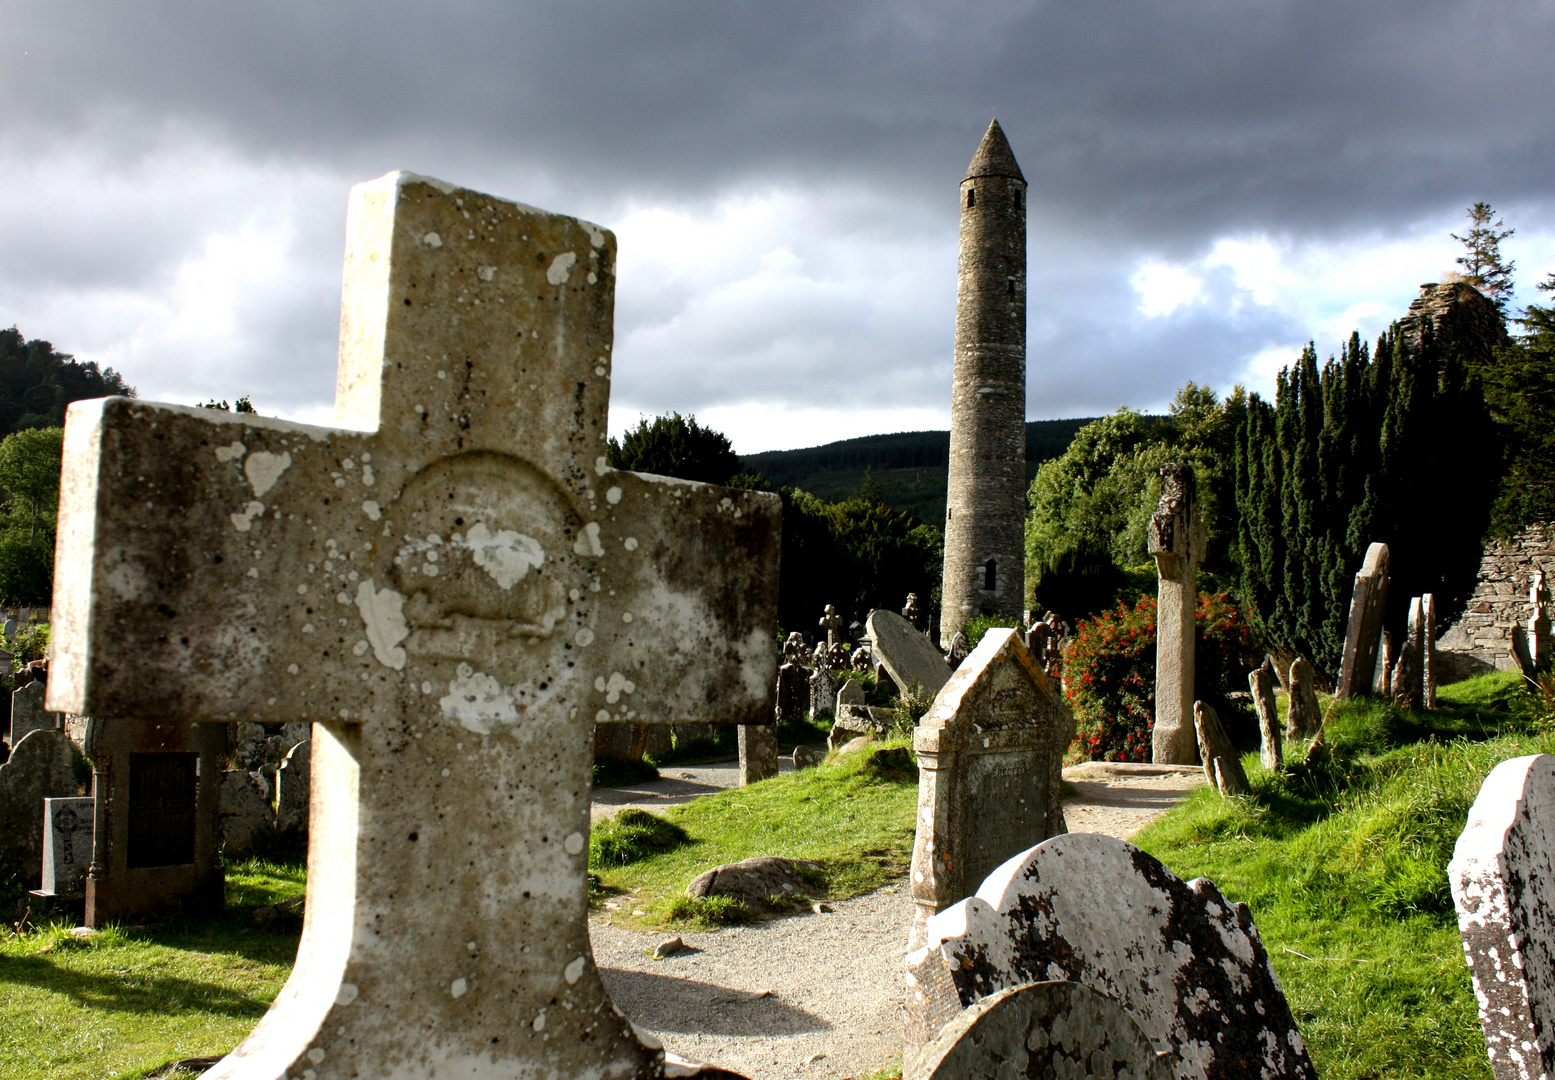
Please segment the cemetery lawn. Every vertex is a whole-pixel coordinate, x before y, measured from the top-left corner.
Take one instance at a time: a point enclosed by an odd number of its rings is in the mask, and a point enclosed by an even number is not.
[[[1525,754],[1555,753],[1555,718],[1526,696],[1508,712],[1505,702],[1518,691],[1519,676],[1496,673],[1442,689],[1440,710],[1417,712],[1365,701],[1342,705],[1327,721],[1332,760],[1309,768],[1299,761],[1306,744],[1287,745],[1285,776],[1264,773],[1254,753],[1243,758],[1253,792],[1244,799],[1222,800],[1203,787],[1133,840],[1185,879],[1209,876],[1230,900],[1247,902],[1319,1073],[1324,1079],[1491,1077],[1445,870],[1481,782],[1499,761]]]
[[[301,919],[284,920],[263,928],[254,924],[252,909],[303,894],[305,867],[250,860],[227,870],[227,911],[216,915],[172,917],[140,930],[111,927],[87,940],[72,939],[67,923],[55,924],[0,941],[0,1008],[9,1019],[0,1031],[0,1080],[133,1080],[183,1058],[227,1053],[249,1032],[282,987],[295,958]]]
[[[916,772],[878,768],[874,759],[879,750],[908,745],[905,740],[886,741],[857,752],[746,787],[707,795],[657,815],[684,832],[684,838],[670,841],[671,846],[619,866],[602,861],[600,841],[610,834],[605,822],[597,823],[591,849],[591,870],[599,882],[591,890],[591,904],[598,912],[604,903],[619,904],[618,910],[604,909],[623,926],[697,928],[712,925],[706,914],[687,908],[684,889],[695,876],[715,866],[757,856],[773,856],[820,861],[825,867],[825,886],[816,899],[846,899],[905,878],[910,865],[917,795]]]

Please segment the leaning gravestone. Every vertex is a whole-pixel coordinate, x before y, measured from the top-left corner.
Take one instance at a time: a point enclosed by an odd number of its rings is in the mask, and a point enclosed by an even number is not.
[[[70,900],[83,898],[86,875],[91,864],[93,847],[93,799],[88,797],[45,798],[41,886],[31,894],[44,899]]]
[[[1286,734],[1288,738],[1307,738],[1315,735],[1321,726],[1322,720],[1321,710],[1315,687],[1316,673],[1309,661],[1299,655],[1291,663],[1287,680],[1289,688]]]
[[[1248,794],[1249,786],[1239,755],[1213,708],[1200,700],[1193,705],[1194,727],[1203,769],[1209,785],[1225,798]]]
[[[275,825],[277,832],[306,834],[308,828],[311,740],[305,740],[292,747],[276,773],[276,804]]]
[[[909,941],[921,944],[926,919],[959,900],[1000,863],[1044,839],[1067,831],[1061,803],[1062,758],[1074,735],[1074,720],[1058,689],[1036,665],[1013,629],[991,628],[939,694],[913,735],[920,773],[918,812],[911,873],[915,915]]]
[[[1246,905],[1229,903],[1206,878],[1184,883],[1150,855],[1104,834],[1079,833],[1055,837],[1007,861],[985,880],[975,894],[929,920],[925,945],[906,957],[908,989],[907,1077],[917,1077],[921,1048],[964,1008],[1008,988],[1030,982],[1058,979],[1081,983],[1120,1002],[1159,1052],[1170,1052],[1181,1080],[1272,1077],[1315,1080],[1316,1074]]]
[[[313,721],[313,796],[306,918],[294,972],[259,1027],[205,1078],[504,1075],[659,1077],[666,1061],[612,1006],[589,956],[586,868],[594,723],[772,722],[780,501],[775,496],[612,470],[606,463],[615,239],[593,225],[400,172],[355,188],[350,200],[336,415],[351,431],[119,398],[74,403],[67,414],[50,707],[74,712],[241,722]]]
[[[94,844],[92,865],[86,885],[85,925],[97,928],[109,922],[138,922],[188,900],[203,904],[220,904],[224,895],[224,873],[220,859],[219,810],[223,775],[218,765],[228,748],[228,730],[223,726],[178,720],[93,719],[88,723],[85,747],[93,766]]]
[[[1555,756],[1534,755],[1505,760],[1495,767],[1483,783],[1455,847],[1448,874],[1492,1069],[1497,1080],[1536,1080],[1555,1074],[1555,902]]]
[[[8,760],[0,766],[0,836],[0,882],[14,874],[24,885],[39,881],[42,871],[44,820],[44,800],[74,796],[77,792],[73,748],[62,732],[35,729],[15,744]]]
[[[1031,982],[999,991],[970,1005],[945,1026],[923,1052],[917,1074],[924,1080],[1128,1080],[1172,1080],[1173,1073],[1166,1056],[1158,1055],[1147,1036],[1116,1000],[1074,981]]]
[[[1386,606],[1389,583],[1389,549],[1385,543],[1371,543],[1368,549],[1361,568],[1355,576],[1345,642],[1336,697],[1351,698],[1366,694],[1372,687]]]
[[[1282,764],[1282,741],[1273,688],[1272,665],[1255,669],[1249,673],[1249,687],[1259,721],[1261,736],[1260,757],[1263,767],[1270,772],[1280,771]]]
[[[1162,490],[1159,506],[1149,524],[1148,549],[1156,563],[1159,577],[1158,586],[1155,697],[1155,720],[1152,735],[1152,761],[1157,764],[1193,764],[1196,756],[1193,719],[1197,597],[1197,569],[1204,555],[1205,535],[1196,498],[1196,481],[1191,465],[1171,462],[1161,468]]]
[[[904,618],[886,609],[876,609],[868,616],[867,629],[874,644],[875,654],[901,693],[906,693],[917,683],[921,693],[931,698],[946,684],[951,674],[942,655],[929,639]]]
[[[35,730],[64,731],[63,718],[60,714],[46,710],[44,706],[45,684],[40,681],[33,681],[16,689],[11,696],[11,722],[9,742],[13,748],[30,732]]]

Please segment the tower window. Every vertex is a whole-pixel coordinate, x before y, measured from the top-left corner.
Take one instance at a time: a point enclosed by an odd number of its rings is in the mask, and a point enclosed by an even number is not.
[[[1007,287],[1008,295],[1013,296],[1016,294],[1016,281],[1013,277],[1007,279]]]
[[[975,189],[968,189],[966,205],[969,208],[975,207],[976,203],[976,194]]]
[[[984,590],[991,591],[995,590],[997,586],[997,565],[996,560],[990,559],[985,564],[983,568],[984,583],[983,586]]]
[[[1014,192],[1014,205],[1016,209],[1021,209],[1023,196],[1021,191],[1017,189]]]

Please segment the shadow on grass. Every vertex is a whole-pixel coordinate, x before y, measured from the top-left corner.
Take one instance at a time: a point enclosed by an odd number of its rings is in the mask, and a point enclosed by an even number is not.
[[[239,992],[207,982],[183,978],[112,971],[101,973],[81,971],[58,963],[53,955],[23,957],[0,957],[0,983],[16,984],[63,995],[87,1008],[141,1014],[196,1009],[234,1018],[258,1018],[268,1010],[268,1003],[257,1001]]]

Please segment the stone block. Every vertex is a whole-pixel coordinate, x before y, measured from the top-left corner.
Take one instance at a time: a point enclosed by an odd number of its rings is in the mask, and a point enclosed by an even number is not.
[[[906,957],[910,1024],[905,1057],[908,1077],[917,1077],[920,1049],[965,1007],[1021,984],[1058,979],[1079,983],[1118,1001],[1158,1051],[1171,1054],[1180,1080],[1210,1080],[1225,1077],[1268,1077],[1315,1080],[1316,1073],[1247,907],[1227,901],[1207,878],[1184,883],[1153,857],[1111,836],[1085,833],[1054,837],[999,866],[972,896],[930,919],[924,945]]]

